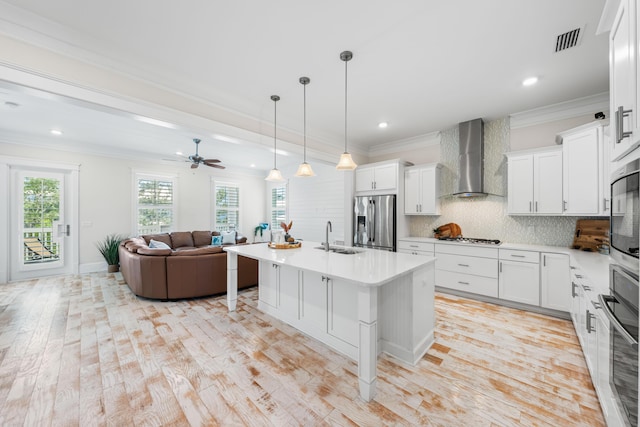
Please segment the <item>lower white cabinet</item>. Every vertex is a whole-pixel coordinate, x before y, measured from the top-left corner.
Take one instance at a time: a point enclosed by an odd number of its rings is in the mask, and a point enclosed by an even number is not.
[[[535,262],[517,261],[509,259],[504,259],[503,250],[500,251],[499,272],[499,298],[531,305],[539,305],[540,297],[539,266],[537,252],[535,254]],[[508,251],[512,254],[519,251]]]
[[[436,286],[496,298],[498,297],[498,262],[497,258],[498,250],[494,248],[475,247],[453,244],[435,244],[436,268],[435,274]]]
[[[572,299],[570,283],[571,279],[570,277],[569,256],[565,254],[549,253],[541,253],[540,279],[541,295],[540,305],[543,307],[560,311],[569,312],[571,308]]]
[[[358,287],[354,285],[338,279],[334,279],[325,275],[323,278],[327,284],[328,306],[328,333],[333,336],[342,340],[354,346],[358,346],[358,328],[359,324],[357,316],[357,310],[353,309],[358,305]]]
[[[326,281],[321,274],[307,271],[303,271],[302,274],[300,298],[301,304],[300,318],[307,324],[320,331],[326,331],[327,327],[327,285]]]
[[[434,256],[434,243],[423,242],[412,240],[406,240],[398,239],[398,252],[417,255],[430,256]]]
[[[612,426],[625,425],[615,403],[613,392],[610,385],[610,369],[609,365],[610,349],[610,343],[609,339],[610,325],[598,302],[597,297],[598,293],[608,293],[608,289],[597,289],[577,268],[571,267],[572,297],[571,316],[593,384],[597,394],[607,425]]]
[[[298,319],[299,317],[299,274],[297,269],[291,268],[267,261],[259,261],[259,300],[264,303],[278,309],[288,317]]]

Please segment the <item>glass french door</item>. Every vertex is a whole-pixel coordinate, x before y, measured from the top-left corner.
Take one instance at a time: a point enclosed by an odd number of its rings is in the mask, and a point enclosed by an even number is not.
[[[21,280],[49,275],[70,273],[70,265],[67,259],[69,252],[67,247],[70,242],[70,225],[66,217],[66,206],[68,202],[68,174],[64,172],[20,169],[14,169],[12,173],[11,222],[11,242],[13,249],[11,253],[11,280]]]

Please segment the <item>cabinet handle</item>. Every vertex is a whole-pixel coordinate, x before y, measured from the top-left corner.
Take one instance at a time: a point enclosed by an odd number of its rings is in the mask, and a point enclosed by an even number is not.
[[[578,285],[574,282],[573,281],[571,282],[572,286],[572,298],[574,298],[578,296],[576,292],[575,291]]]
[[[415,248],[419,248],[419,246],[417,245],[409,245],[410,247]]]
[[[579,274],[575,274],[575,277],[580,279],[584,277],[583,276]]]
[[[624,138],[632,135],[632,132],[629,131],[625,132],[623,128],[624,128],[624,117],[628,117],[633,110],[631,109],[625,110],[623,106],[619,106],[615,113],[616,125],[616,143],[620,143]]]
[[[525,256],[524,255],[520,255],[512,254],[509,256],[519,258],[525,258]]]
[[[589,334],[592,332],[595,332],[596,330],[593,324],[592,323],[592,319],[596,317],[594,316],[596,315],[592,314],[587,308],[586,313],[586,329]]]
[[[458,266],[465,267],[469,267],[469,265],[465,264],[458,264]]]
[[[419,212],[419,206],[420,205],[416,204],[416,212]]]
[[[532,212],[532,203],[530,200],[529,205],[529,212]]]
[[[566,211],[567,209],[566,207],[567,203],[567,202],[563,200],[563,211]]]
[[[547,266],[546,265],[546,255],[543,255],[543,267]]]
[[[502,262],[499,262],[499,272],[502,273]]]
[[[586,285],[582,285],[582,286],[585,292],[586,291],[591,291],[591,287]]]
[[[420,207],[419,211],[422,212],[422,206],[420,203],[419,207]]]
[[[465,285],[469,285],[469,282],[458,281],[459,284]]]
[[[538,203],[536,200],[535,205],[535,212],[538,212]]]
[[[603,198],[603,211],[604,211],[608,210],[607,205],[607,203],[610,201],[606,198]]]

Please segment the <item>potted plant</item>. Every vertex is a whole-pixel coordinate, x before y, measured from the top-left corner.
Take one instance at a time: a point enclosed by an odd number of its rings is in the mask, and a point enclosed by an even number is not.
[[[108,265],[108,272],[111,273],[119,271],[119,258],[118,249],[120,242],[127,237],[121,235],[115,234],[109,234],[102,241],[95,243],[98,249],[105,259]]]

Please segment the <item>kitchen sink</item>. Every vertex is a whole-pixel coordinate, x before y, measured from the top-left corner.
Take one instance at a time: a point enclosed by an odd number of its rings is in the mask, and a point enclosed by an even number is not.
[[[357,254],[363,251],[361,251],[346,247],[329,246],[329,251],[334,253],[341,254]],[[315,249],[325,250],[325,246],[318,246],[320,247],[315,247]]]

